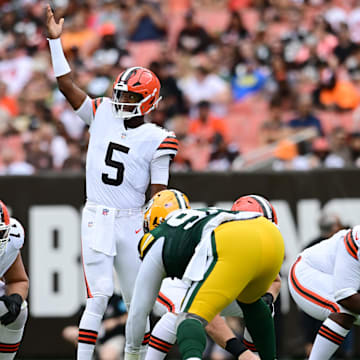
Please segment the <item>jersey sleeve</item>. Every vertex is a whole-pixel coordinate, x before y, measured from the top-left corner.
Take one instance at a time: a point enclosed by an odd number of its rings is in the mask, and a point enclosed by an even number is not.
[[[17,219],[11,217],[10,222],[11,226],[10,231],[10,239],[12,243],[12,247],[13,246],[17,249],[23,248],[22,247],[24,243],[25,235],[25,234],[24,230],[21,224]]]
[[[360,289],[360,265],[359,258],[360,226],[357,226],[345,233],[341,239],[339,244],[334,267],[334,296],[336,301],[339,301],[357,293],[358,289]]]
[[[94,99],[89,98],[91,97],[86,97],[86,98],[80,108],[76,110],[76,114],[88,125],[92,125],[91,124],[95,117],[96,112],[99,106],[103,101],[104,98],[102,97]]]
[[[170,155],[171,159],[173,159],[176,155],[178,150],[179,144],[178,140],[176,137],[175,133],[171,132],[167,132],[166,136],[163,139],[160,144],[157,148],[154,154],[153,159],[166,155]]]

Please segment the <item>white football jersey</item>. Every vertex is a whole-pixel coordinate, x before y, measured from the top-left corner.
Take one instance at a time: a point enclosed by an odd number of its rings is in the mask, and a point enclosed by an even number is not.
[[[311,247],[306,249],[300,254],[302,259],[313,268],[327,274],[331,274],[333,278],[333,292],[336,302],[353,294],[360,290],[360,255],[359,251],[360,243],[360,224],[351,229],[339,231],[331,237]]]
[[[23,228],[19,221],[14,218],[10,218],[11,229],[10,230],[10,237],[8,242],[4,253],[0,257],[0,277],[3,277],[4,275],[14,262],[19,254],[19,251],[23,245],[25,236]]]
[[[152,160],[164,155],[176,156],[178,144],[175,134],[148,122],[136,128],[126,129],[123,119],[114,117],[110,98],[101,98],[93,99],[87,98],[76,113],[90,126],[90,138],[88,148],[86,166],[86,183],[87,199],[92,202],[110,207],[126,209],[142,207],[145,200],[145,192],[150,182],[150,165]]]

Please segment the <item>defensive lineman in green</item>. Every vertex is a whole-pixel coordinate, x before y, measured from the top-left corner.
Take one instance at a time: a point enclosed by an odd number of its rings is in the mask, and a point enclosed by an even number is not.
[[[126,330],[126,359],[138,359],[140,346],[145,330],[146,318],[154,303],[164,277],[177,277],[189,283],[189,289],[183,302],[182,313],[178,316],[177,339],[183,359],[200,359],[206,343],[204,327],[217,314],[236,299],[244,312],[245,321],[261,359],[271,360],[275,359],[275,338],[272,318],[269,309],[260,298],[264,294],[279,272],[284,253],[284,245],[282,237],[277,227],[258,213],[242,212],[234,212],[211,208],[196,210],[189,209],[173,211],[163,223],[149,233],[145,234],[139,244],[140,257],[143,261],[136,281],[134,294],[131,304]],[[160,216],[153,217],[160,223]]]

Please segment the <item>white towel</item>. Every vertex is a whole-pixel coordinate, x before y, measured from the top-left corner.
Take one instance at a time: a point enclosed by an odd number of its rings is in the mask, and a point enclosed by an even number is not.
[[[202,239],[195,249],[195,251],[186,268],[183,276],[183,280],[188,281],[200,281],[203,279],[206,272],[213,259],[211,242],[211,238],[210,234],[208,234],[204,236],[203,235]]]
[[[116,250],[114,233],[115,217],[116,209],[107,207],[101,205],[97,205],[96,208],[95,223],[95,227],[90,247],[94,250],[105,254],[109,256],[116,256]]]

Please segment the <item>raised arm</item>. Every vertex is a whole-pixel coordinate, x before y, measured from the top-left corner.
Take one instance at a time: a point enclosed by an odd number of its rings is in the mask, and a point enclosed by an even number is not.
[[[61,18],[57,23],[54,17],[54,15],[49,4],[47,4],[46,13],[46,25],[49,42],[51,57],[54,71],[57,81],[60,90],[66,98],[75,111],[82,105],[88,95],[76,85],[73,81],[70,67],[65,57],[62,47],[60,37],[63,30],[64,18]]]

